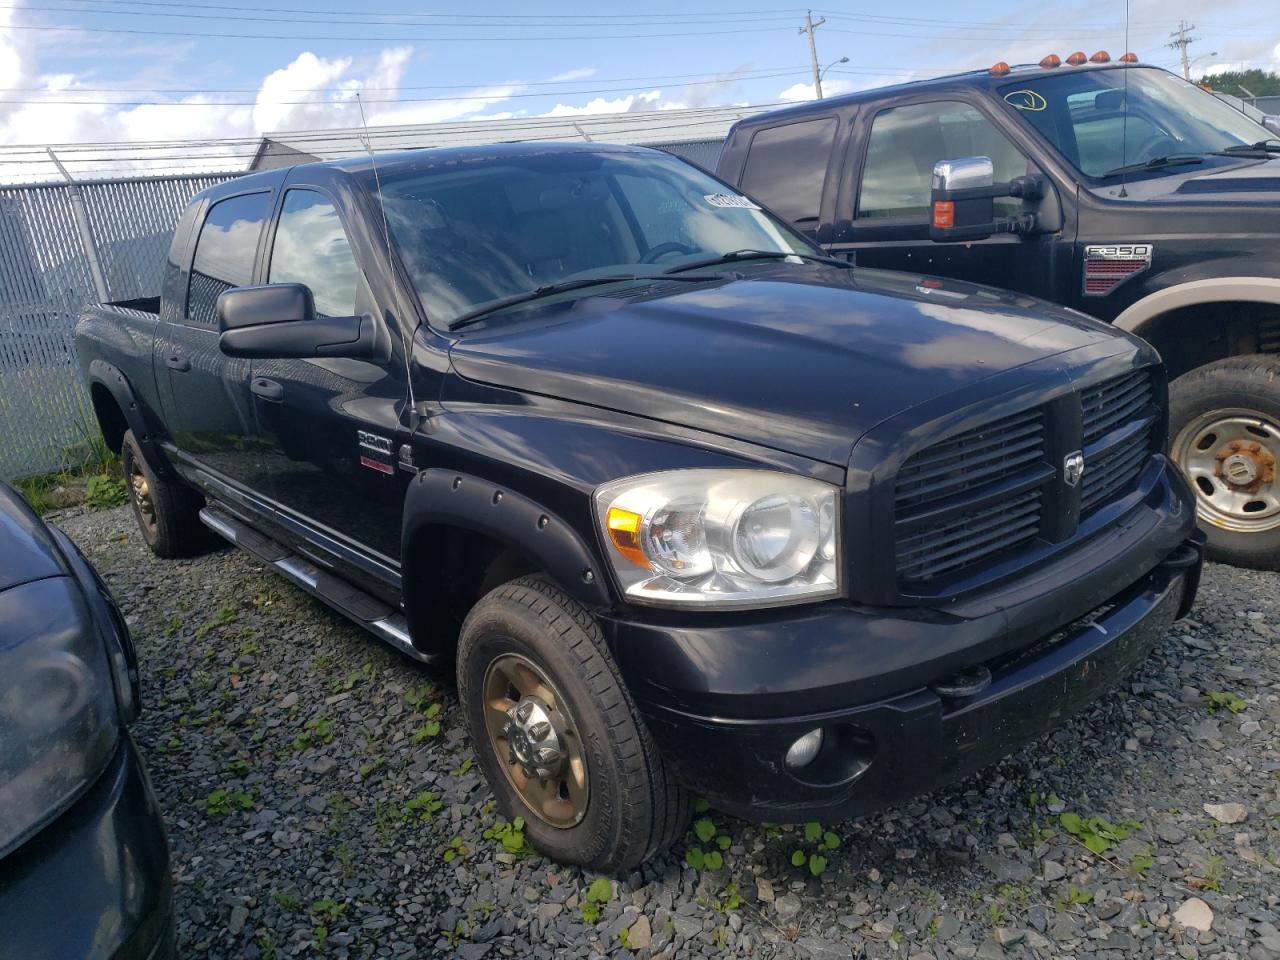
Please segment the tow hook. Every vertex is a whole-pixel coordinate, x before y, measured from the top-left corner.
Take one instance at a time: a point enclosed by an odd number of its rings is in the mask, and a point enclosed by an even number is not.
[[[981,664],[955,673],[947,677],[930,684],[930,689],[940,697],[950,700],[963,699],[977,695],[992,683],[992,675],[989,669]]]

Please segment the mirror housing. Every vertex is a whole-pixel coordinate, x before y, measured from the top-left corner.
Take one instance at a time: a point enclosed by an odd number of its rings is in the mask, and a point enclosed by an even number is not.
[[[280,283],[228,289],[219,296],[215,308],[220,331],[219,348],[226,356],[256,359],[310,359],[326,357],[373,360],[379,356],[377,328],[372,316],[316,317],[312,293],[304,284]]]
[[[1000,183],[994,182],[994,164],[988,156],[937,161],[933,169],[930,211],[930,236],[933,241],[948,242],[985,239],[996,233],[1031,233],[1037,230],[1035,214],[1022,214],[1015,217],[996,219],[994,215],[994,199],[998,197],[1041,198],[1044,183],[1038,176],[1026,176]]]

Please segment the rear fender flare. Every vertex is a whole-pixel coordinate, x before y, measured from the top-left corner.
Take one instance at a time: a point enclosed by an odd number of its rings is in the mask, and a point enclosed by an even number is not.
[[[89,386],[102,385],[116,402],[136,440],[141,451],[148,464],[157,475],[167,475],[167,462],[160,450],[155,430],[148,425],[142,404],[137,398],[129,381],[117,367],[102,359],[94,359],[89,365],[87,378]]]
[[[590,609],[611,606],[608,572],[586,542],[570,524],[545,507],[501,484],[457,471],[433,468],[420,471],[406,494],[402,538],[404,558],[403,577],[406,611],[410,613],[415,596],[421,593],[412,586],[431,576],[431,569],[413,569],[431,566],[431,549],[411,549],[431,526],[456,527],[472,531],[514,549],[545,572],[567,593]]]

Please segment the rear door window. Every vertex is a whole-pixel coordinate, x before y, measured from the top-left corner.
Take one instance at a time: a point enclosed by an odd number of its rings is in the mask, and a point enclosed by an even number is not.
[[[996,183],[1028,174],[1028,164],[1024,155],[977,108],[960,102],[940,101],[885,109],[876,115],[872,125],[858,199],[858,219],[925,220],[928,214],[933,165],[940,160],[985,156],[993,160]],[[1005,216],[1020,210],[1020,202],[1012,198],[996,199],[996,216]]]
[[[837,124],[836,118],[829,117],[792,123],[760,130],[752,138],[740,185],[741,189],[784,219],[800,226],[815,225],[819,218],[824,184]]]
[[[190,323],[202,326],[216,327],[216,299],[227,289],[251,284],[260,233],[268,214],[270,192],[261,192],[228,198],[212,205],[201,228],[195,251],[189,286],[187,318]]]

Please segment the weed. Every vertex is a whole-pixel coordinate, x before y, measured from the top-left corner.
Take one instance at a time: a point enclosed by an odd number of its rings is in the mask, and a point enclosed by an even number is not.
[[[828,867],[828,860],[824,852],[836,849],[840,842],[839,836],[830,831],[824,831],[820,822],[811,821],[804,823],[803,836],[807,847],[794,850],[791,857],[791,864],[798,868],[807,866],[809,873],[814,877],[821,877]]]
[[[482,836],[486,839],[492,839],[499,843],[506,852],[519,857],[527,856],[530,849],[524,834],[525,823],[523,818],[517,817],[511,822],[501,820],[493,826],[484,830]]]
[[[361,779],[365,779],[384,766],[386,762],[385,757],[379,756],[370,761],[360,765],[358,769],[358,773]]]
[[[730,911],[738,909],[743,901],[736,883],[730,881],[723,889],[712,905],[717,911]]]
[[[228,762],[226,766],[227,772],[239,777],[243,777],[249,772],[250,768],[248,761],[242,758],[237,758]]]
[[[278,954],[276,944],[273,937],[269,934],[264,933],[258,937],[257,943],[260,953],[261,960],[277,960]]]
[[[255,656],[261,654],[263,649],[261,645],[254,636],[250,635],[240,642],[237,653],[237,656],[241,658]]]
[[[580,905],[580,912],[585,922],[593,925],[599,921],[600,912],[602,907],[610,902],[612,895],[612,884],[606,877],[597,877],[589,886]]]
[[[299,752],[309,747],[331,743],[335,735],[333,720],[325,716],[320,716],[307,721],[304,725],[302,733],[297,736],[293,742],[293,748],[295,752]]]
[[[936,917],[932,917],[928,922],[926,929],[927,935],[932,939],[936,939],[940,928],[938,919]]]
[[[344,841],[339,844],[333,851],[335,859],[338,860],[340,876],[345,879],[350,879],[354,873],[354,859],[355,853],[352,847]]]
[[[442,850],[442,857],[445,862],[450,862],[459,857],[464,856],[470,851],[465,846],[460,836],[454,836]]]
[[[344,829],[351,806],[349,799],[341,792],[336,792],[329,795],[327,799],[327,806],[330,818],[330,832],[334,834],[340,833]]]
[[[437,798],[432,791],[423,791],[408,801],[405,807],[405,819],[411,822],[424,822],[430,820],[443,806],[443,801]]]
[[[301,899],[299,893],[293,888],[286,890],[276,890],[272,892],[272,898],[276,904],[286,911],[296,911],[301,905]]]
[[[374,825],[381,839],[388,841],[394,829],[399,825],[401,818],[401,812],[389,804],[379,803],[374,810]]]
[[[345,913],[347,908],[346,904],[341,904],[329,898],[323,898],[313,902],[309,909],[310,914],[319,921],[332,924],[338,921]]]
[[[328,936],[328,928],[324,925],[315,925],[312,930],[312,939],[313,945],[317,951],[323,950]]]
[[[686,850],[685,857],[686,862],[693,870],[719,870],[723,865],[723,852],[728,850],[732,844],[732,838],[726,834],[719,834],[714,822],[704,816],[693,823],[693,832],[701,844],[715,844],[710,850],[704,850],[702,846],[692,846]]]
[[[219,818],[227,816],[236,810],[249,810],[253,808],[254,802],[252,795],[244,792],[232,792],[224,788],[220,788],[210,793],[204,800],[204,813],[211,818]]]
[[[124,481],[104,472],[89,477],[86,488],[85,501],[89,506],[99,508],[113,507],[122,505],[127,501],[127,496]]]
[[[337,679],[330,684],[330,689],[333,694],[351,691],[362,680],[372,680],[375,673],[373,666],[370,662],[365,662],[360,669],[349,672],[345,677]]]
[[[235,620],[237,615],[234,609],[224,605],[214,615],[211,620],[197,628],[195,632],[195,638],[201,639],[208,635],[212,630],[225,625]],[[216,650],[211,652],[216,654]]]
[[[1064,829],[1079,840],[1091,851],[1097,854],[1102,854],[1116,842],[1127,839],[1131,831],[1141,829],[1142,825],[1136,821],[1128,820],[1115,824],[1098,815],[1084,816],[1070,811],[1060,814],[1059,821]]]
[[[466,774],[472,767],[474,763],[474,759],[471,757],[467,757],[457,768],[452,771],[452,775],[457,778],[460,778]]]
[[[413,732],[411,738],[413,743],[419,743],[426,739],[438,736],[441,730],[441,722],[437,719],[442,709],[438,702],[430,705],[423,713],[426,722]]]
[[[1145,852],[1135,854],[1130,858],[1129,865],[1130,869],[1139,877],[1143,876],[1148,869],[1155,865],[1156,861],[1151,852],[1151,848],[1149,846]]]
[[[405,694],[406,703],[414,710],[420,710],[424,704],[428,703],[434,693],[434,687],[429,683],[425,683],[409,689]]]
[[[1222,856],[1212,855],[1208,859],[1201,876],[1189,878],[1187,882],[1189,886],[1199,889],[1208,890],[1214,892],[1221,892],[1225,873]]]
[[[1237,714],[1244,710],[1247,705],[1245,701],[1233,693],[1218,691],[1212,691],[1205,694],[1203,698],[1206,708],[1210,714],[1215,714],[1224,709],[1233,714]]]
[[[1084,905],[1092,902],[1094,898],[1091,893],[1072,884],[1064,895],[1057,900],[1056,907],[1059,912],[1063,912],[1076,905]]]

